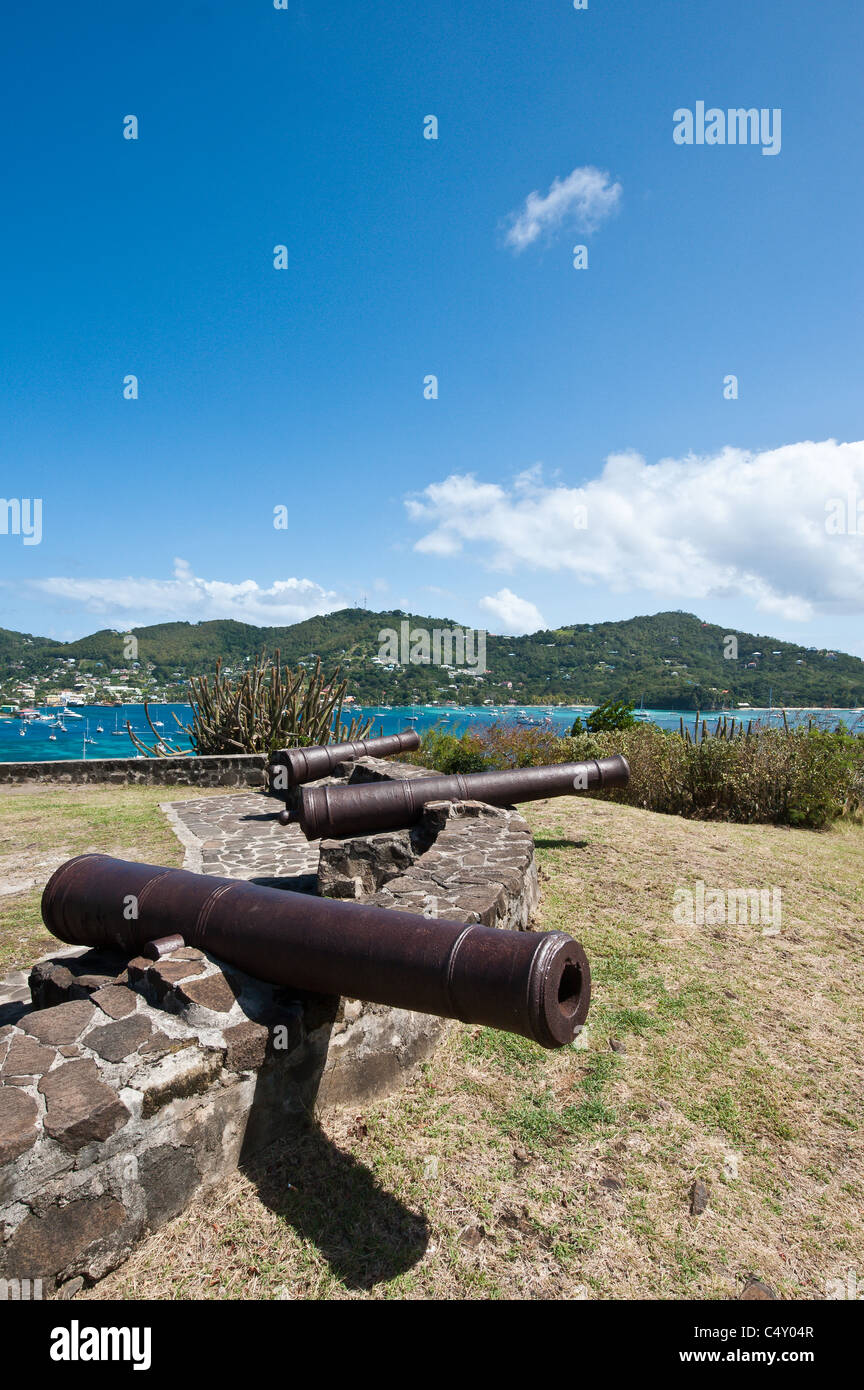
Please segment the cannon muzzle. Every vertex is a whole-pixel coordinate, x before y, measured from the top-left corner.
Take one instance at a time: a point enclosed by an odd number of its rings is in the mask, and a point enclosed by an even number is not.
[[[296,819],[309,841],[320,837],[339,838],[410,827],[421,819],[426,804],[435,801],[475,800],[501,807],[594,789],[626,786],[631,771],[625,757],[616,754],[602,759],[502,771],[414,778],[343,786],[303,787],[297,812],[280,814],[282,824]]]
[[[234,880],[88,854],[67,861],[53,874],[42,895],[42,918],[49,930],[63,942],[137,954],[151,941],[174,936],[259,979],[300,990],[349,997],[517,1033],[552,1049],[573,1041],[589,1010],[591,970],[581,945],[564,933],[519,932],[438,919],[357,903],[334,901]]]
[[[271,778],[271,789],[277,793],[329,775],[338,763],[355,760],[362,757],[386,757],[416,749],[420,746],[420,738],[416,730],[405,730],[398,734],[376,738],[302,748],[282,749],[273,754],[268,770]]]

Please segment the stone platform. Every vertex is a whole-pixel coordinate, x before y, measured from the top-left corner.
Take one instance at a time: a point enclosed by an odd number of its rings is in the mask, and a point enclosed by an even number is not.
[[[195,872],[248,880],[299,891],[314,891],[319,859],[318,842],[308,843],[298,825],[280,826],[277,818],[282,805],[257,793],[238,793],[161,804],[186,852],[183,867]]]
[[[195,1191],[214,1183],[263,1147],[290,1134],[322,1108],[355,1104],[398,1088],[450,1025],[438,1018],[357,1000],[306,996],[268,985],[189,947],[156,960],[66,947],[0,984],[0,1279],[42,1280],[45,1292],[68,1298],[121,1263],[142,1238],[181,1211]],[[297,826],[278,826],[278,803],[258,792],[168,802],[162,807],[185,848],[185,868],[303,892],[370,901],[386,908],[515,930],[529,928],[539,895],[531,834],[520,814],[475,803],[434,803],[414,830],[308,844]],[[423,770],[369,759],[351,773],[353,780],[422,775]]]

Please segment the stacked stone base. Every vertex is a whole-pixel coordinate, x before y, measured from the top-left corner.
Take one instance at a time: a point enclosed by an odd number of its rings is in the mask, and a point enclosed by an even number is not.
[[[0,1280],[41,1280],[44,1292],[67,1298],[120,1264],[142,1238],[182,1211],[196,1191],[218,1181],[258,1151],[296,1132],[317,1109],[355,1104],[399,1088],[418,1061],[429,1055],[447,1024],[436,1018],[354,1000],[298,995],[251,978],[195,949],[183,947],[155,961],[76,949],[59,950],[33,966],[26,991],[18,978],[0,985]],[[317,887],[323,896],[362,899],[409,912],[518,930],[528,928],[539,896],[530,829],[517,813],[472,803],[436,803],[413,831],[321,843]],[[356,776],[400,775],[400,768],[385,764],[386,774],[370,761]]]
[[[42,1279],[44,1292],[72,1293],[122,1263],[142,1237],[179,1213],[199,1188],[214,1183],[260,1149],[292,1133],[315,1108],[356,1101],[399,1085],[407,1071],[433,1048],[443,1026],[439,1020],[353,1001],[314,997],[301,1000],[225,966],[196,950],[183,948],[156,961],[138,958],[125,962],[92,952],[60,953],[37,964],[30,982],[38,1007],[0,1029],[0,1279]]]

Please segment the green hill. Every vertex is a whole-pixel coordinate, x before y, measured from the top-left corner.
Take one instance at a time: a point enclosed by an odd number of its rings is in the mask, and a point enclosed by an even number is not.
[[[123,680],[122,673],[151,692],[182,698],[188,677],[212,672],[219,657],[234,674],[263,651],[279,650],[287,664],[310,663],[319,655],[327,671],[339,663],[354,695],[363,702],[410,703],[454,699],[459,702],[586,703],[621,697],[651,707],[710,709],[745,701],[753,705],[775,704],[853,707],[864,705],[864,662],[850,655],[786,643],[762,634],[734,633],[683,612],[667,612],[615,622],[567,626],[516,638],[487,637],[487,670],[481,682],[468,667],[449,671],[434,665],[408,665],[389,670],[378,662],[381,630],[399,628],[403,621],[424,630],[456,628],[452,619],[351,608],[284,627],[256,627],[231,620],[162,623],[132,630],[138,642],[137,665],[123,655],[125,635],[106,629],[68,644],[0,629],[0,684],[6,692],[20,680],[68,685],[74,677]],[[737,639],[737,659],[726,659],[729,636]]]

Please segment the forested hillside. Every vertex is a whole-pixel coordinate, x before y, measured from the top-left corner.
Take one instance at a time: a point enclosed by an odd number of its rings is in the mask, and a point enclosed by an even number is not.
[[[68,644],[0,629],[0,681],[49,679],[61,665],[87,677],[117,670],[143,674],[163,692],[181,692],[189,676],[212,672],[219,657],[234,673],[259,653],[278,650],[291,666],[321,657],[327,671],[339,664],[353,694],[363,702],[411,703],[454,699],[459,702],[586,703],[621,697],[651,707],[711,709],[745,700],[753,705],[773,704],[856,706],[864,705],[864,663],[854,656],[782,642],[769,636],[729,631],[679,611],[598,624],[579,624],[512,638],[488,636],[486,647],[487,670],[480,680],[470,666],[447,670],[438,665],[396,664],[381,657],[381,632],[409,623],[409,631],[455,628],[451,619],[351,608],[286,627],[261,628],[227,619],[200,623],[173,622],[132,629],[138,642],[137,667],[124,654],[124,635],[107,629]]]

